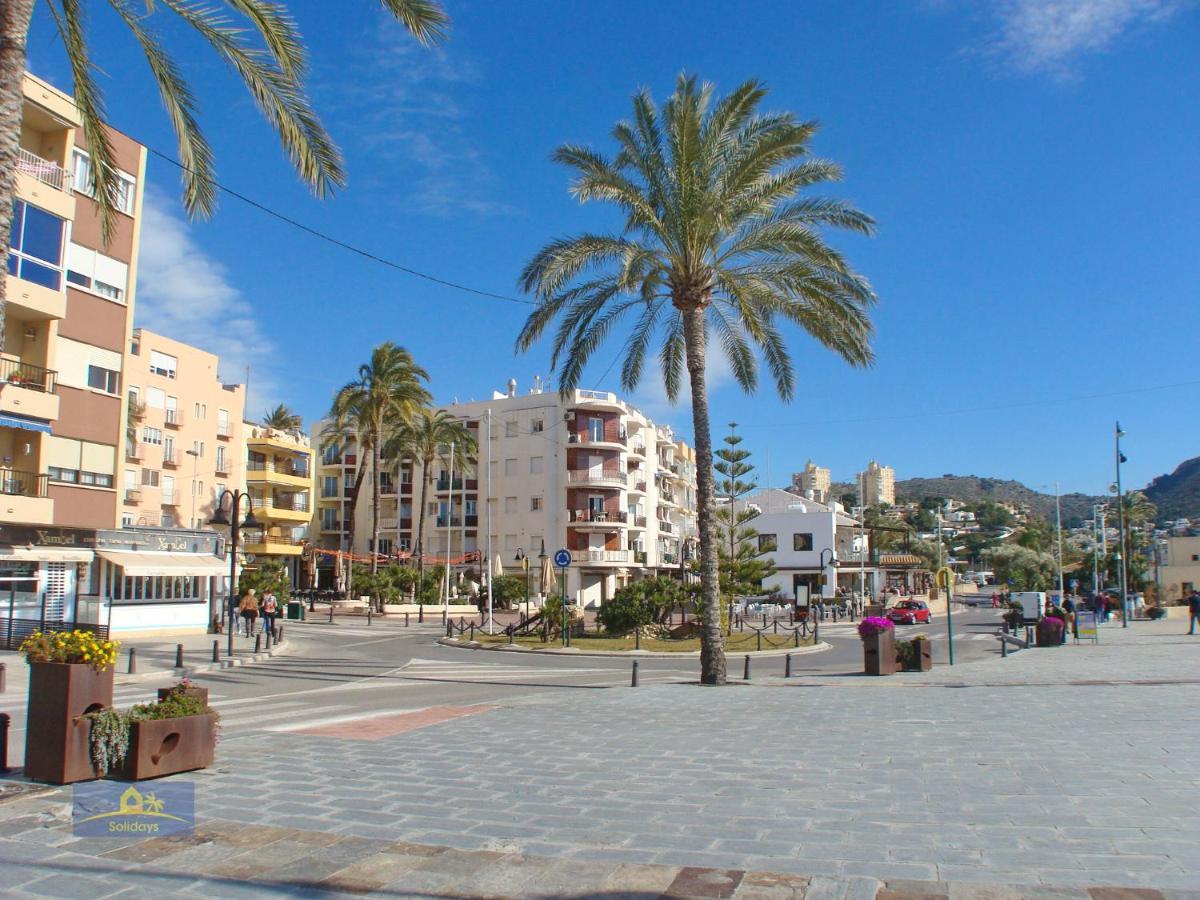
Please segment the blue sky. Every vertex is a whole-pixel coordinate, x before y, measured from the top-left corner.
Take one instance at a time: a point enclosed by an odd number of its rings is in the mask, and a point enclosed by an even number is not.
[[[711,368],[714,431],[736,419],[757,464],[778,484],[811,457],[847,481],[870,457],[894,466],[899,477],[971,473],[1098,493],[1112,480],[1112,420],[1126,427],[1127,481],[1137,486],[1200,451],[1197,285],[1199,281],[1200,6],[1180,0],[903,0],[892,2],[520,2],[505,4],[448,0],[454,32],[444,48],[420,50],[368,0],[344,0],[332,18],[327,3],[290,3],[311,46],[310,93],[345,154],[350,183],[334,200],[316,201],[299,184],[248,97],[210,52],[160,12],[167,41],[193,81],[223,183],[286,215],[417,270],[514,297],[518,271],[533,252],[552,236],[612,226],[612,216],[568,197],[566,173],[547,159],[555,146],[571,140],[611,151],[608,133],[642,85],[662,99],[685,68],[726,90],[754,76],[772,88],[766,106],[822,122],[813,150],[844,165],[846,177],[835,189],[879,220],[873,239],[832,235],[879,293],[875,368],[854,372],[797,332],[790,337],[800,385],[794,403],[782,404],[765,386],[747,400],[718,361]],[[375,343],[390,338],[408,347],[429,370],[438,400],[482,398],[514,376],[526,390],[534,374],[548,375],[546,346],[517,358],[512,343],[529,307],[471,296],[407,276],[320,242],[227,196],[210,223],[185,223],[173,167],[150,157],[138,322],[221,354],[224,378],[237,381],[251,365],[251,416],[280,401],[314,419]],[[150,146],[170,153],[174,142],[143,60],[126,34],[99,9],[90,26],[113,124]],[[57,38],[40,12],[30,41],[30,67],[66,89],[71,86]],[[660,379],[650,372],[634,400],[655,417],[690,435],[690,409],[666,405]],[[617,390],[616,377],[600,378],[621,348],[617,339],[598,353],[584,385]]]

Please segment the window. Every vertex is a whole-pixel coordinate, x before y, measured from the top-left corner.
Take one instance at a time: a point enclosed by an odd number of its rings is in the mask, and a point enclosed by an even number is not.
[[[173,514],[169,513],[163,513],[160,520],[161,527],[167,528],[171,528],[175,527],[175,518]]]
[[[517,497],[506,497],[504,501],[504,510],[505,514],[515,514],[517,511]]]
[[[335,497],[339,494],[337,480],[337,476],[333,475],[328,475],[323,477],[322,492],[322,497]]]
[[[438,512],[438,505],[436,501],[432,501],[427,503],[427,515],[436,515]]]
[[[793,551],[809,551],[813,550],[813,537],[812,533],[794,533],[793,538]]]
[[[542,433],[544,429],[544,420],[540,419],[533,419],[531,423],[531,433],[537,434],[538,433]]]
[[[504,547],[506,551],[512,551],[516,549],[517,545],[517,534],[506,534],[504,537]]]
[[[119,381],[120,373],[94,365],[88,365],[88,386],[95,389],[111,394],[119,394]]]
[[[193,441],[193,452],[198,457],[203,457],[204,455],[205,443],[202,441]]]
[[[18,199],[13,205],[8,272],[23,279],[58,291],[62,284],[62,263],[65,226],[64,220]]]
[[[134,490],[138,488],[137,471],[132,469],[127,469],[124,473],[124,482],[126,490]]]
[[[477,501],[469,499],[465,501],[465,516],[477,516]]]
[[[78,287],[108,299],[124,303],[124,294],[129,275],[128,265],[124,262],[73,242],[67,244],[65,258],[66,275],[68,282]]]
[[[163,376],[174,379],[176,377],[177,367],[177,361],[176,357],[157,351],[152,350],[150,354],[150,373]]]
[[[400,551],[407,552],[411,550],[411,539],[403,537],[398,539],[397,546]]]
[[[225,472],[227,468],[226,459],[226,447],[223,445],[218,445],[216,452],[216,463],[215,468],[217,472]]]
[[[112,474],[86,471],[80,471],[80,483],[85,485],[110,488],[113,487],[113,478]]]
[[[538,456],[530,457],[530,475],[538,475],[543,474],[544,468],[544,457]]]
[[[206,404],[198,403],[194,403],[194,417],[198,420],[202,420],[206,419]]]
[[[158,487],[160,483],[160,472],[157,470],[143,468],[142,471],[142,486]]]
[[[132,514],[126,514],[122,513],[122,527],[133,527],[134,522]]]
[[[48,466],[48,476],[50,481],[69,483],[76,483],[78,479],[78,474],[77,470],[59,468],[54,466]]]
[[[758,542],[758,549],[760,553],[770,552],[775,550],[777,546],[776,534],[760,534],[757,536]]]
[[[540,496],[532,496],[530,504],[530,510],[534,512],[542,510],[542,504],[543,498]]]
[[[94,292],[106,298],[120,302],[123,298],[123,292],[121,288],[96,280],[93,283]]]
[[[590,441],[596,442],[604,440],[604,426],[603,419],[595,417],[589,417],[588,422],[588,436]]]
[[[173,476],[163,474],[161,482],[164,500],[169,501],[173,500],[175,495],[175,480]]]
[[[143,428],[142,437],[143,442],[148,444],[159,445],[163,445],[163,433],[160,429],[153,427],[147,426]]]
[[[504,472],[505,476],[515,476],[517,471],[517,459],[513,458],[505,459],[504,466]]]
[[[505,438],[514,438],[518,436],[519,430],[519,426],[517,420],[508,420],[505,424]]]
[[[146,393],[146,404],[148,408],[161,409],[166,409],[166,396],[164,391],[158,388],[152,387],[148,387]]]
[[[95,196],[92,172],[92,162],[90,156],[86,151],[76,148],[73,152],[72,168],[73,174],[72,183],[75,190],[88,196]],[[116,178],[115,207],[130,216],[133,212],[136,192],[136,180],[131,176],[118,170],[115,172]]]
[[[116,208],[125,213],[132,215],[136,190],[136,183],[134,179],[119,172],[117,172],[117,179],[115,204]]]

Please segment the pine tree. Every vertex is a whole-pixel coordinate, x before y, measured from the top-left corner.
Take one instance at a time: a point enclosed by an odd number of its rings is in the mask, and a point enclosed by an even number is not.
[[[750,451],[738,448],[742,440],[735,430],[738,423],[730,423],[731,433],[723,439],[726,447],[715,452],[718,461],[713,467],[720,476],[716,485],[718,494],[725,502],[715,511],[718,534],[718,565],[720,589],[727,600],[724,609],[730,609],[737,596],[758,593],[764,580],[777,571],[767,554],[775,548],[766,546],[760,548],[759,533],[750,523],[760,515],[760,511],[748,505],[739,506],[737,502],[758,488],[758,484],[752,475],[755,467],[749,463]]]

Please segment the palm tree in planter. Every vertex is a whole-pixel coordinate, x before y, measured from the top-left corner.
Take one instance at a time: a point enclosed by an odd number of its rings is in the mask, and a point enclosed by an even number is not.
[[[418,365],[407,350],[391,342],[385,342],[374,349],[369,363],[360,366],[357,378],[342,387],[335,396],[324,433],[327,447],[330,440],[355,440],[359,459],[350,512],[351,546],[353,546],[353,526],[361,485],[367,470],[367,457],[369,453],[372,480],[372,555],[370,570],[373,575],[379,566],[375,551],[379,545],[380,456],[383,445],[397,431],[411,421],[418,411],[430,402],[431,397],[424,384],[429,374]]]
[[[173,27],[180,21],[208,44],[237,74],[263,115],[276,132],[286,154],[303,181],[321,198],[346,183],[340,152],[305,96],[306,50],[295,23],[284,3],[271,0],[227,0],[223,3],[201,4],[184,0],[133,3],[128,0],[44,0],[59,33],[74,80],[74,98],[91,161],[90,184],[75,187],[89,192],[98,204],[104,240],[112,237],[121,187],[104,123],[104,98],[95,73],[85,25],[88,15],[110,6],[145,56],[177,139],[185,207],[192,217],[207,218],[216,208],[213,153],[198,123],[196,99],[178,64],[162,44],[157,24]],[[15,179],[20,141],[27,40],[36,0],[5,0],[0,5],[0,259],[8,256]],[[381,0],[382,5],[424,46],[444,39],[450,22],[437,0]],[[0,347],[4,344],[5,280],[0,278]]]
[[[563,393],[575,389],[592,354],[624,316],[635,317],[625,345],[621,384],[629,392],[638,386],[648,351],[655,344],[669,399],[677,399],[688,375],[697,459],[698,515],[704,626],[701,636],[701,682],[724,684],[726,673],[720,618],[714,507],[714,478],[705,366],[710,335],[719,343],[741,388],[751,393],[758,384],[758,348],[783,399],[793,397],[796,379],[780,322],[795,325],[853,366],[872,364],[870,310],[876,299],[869,285],[821,235],[830,226],[870,235],[874,221],[845,202],[800,195],[804,189],[840,178],[838,166],[810,155],[809,144],[818,126],[785,113],[763,114],[758,109],[767,91],[753,80],[713,103],[713,86],[682,74],[662,111],[644,90],[633,97],[633,121],[620,122],[612,132],[619,149],[612,159],[581,145],[563,145],[553,158],[575,171],[571,191],[579,200],[612,203],[624,217],[620,233],[590,233],[551,241],[525,266],[520,285],[539,301],[518,337],[518,349],[528,350],[557,318],[551,357]]]
[[[303,420],[301,416],[293,412],[284,404],[279,404],[264,415],[261,423],[264,427],[290,434],[297,434],[303,430]]]
[[[387,447],[385,455],[400,464],[407,458],[419,461],[421,465],[421,484],[418,503],[414,515],[417,526],[417,548],[423,549],[426,498],[435,463],[464,472],[477,452],[477,442],[467,424],[443,411],[426,408],[417,411],[412,420],[401,427]],[[423,584],[423,552],[418,558],[418,590]]]

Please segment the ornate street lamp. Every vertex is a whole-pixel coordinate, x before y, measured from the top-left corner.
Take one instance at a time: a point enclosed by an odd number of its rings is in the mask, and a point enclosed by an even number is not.
[[[530,598],[529,583],[530,571],[529,560],[523,549],[519,547],[516,552],[515,559],[521,566],[524,572],[525,586],[525,610],[526,620],[529,616],[529,606]]]
[[[234,629],[233,608],[228,601],[232,598],[236,600],[238,593],[237,566],[237,554],[241,529],[262,529],[262,525],[254,516],[253,499],[247,492],[225,490],[219,495],[214,512],[208,524],[214,527],[230,529],[229,553],[230,557],[230,571],[229,592],[226,600],[227,630],[227,655],[233,657],[233,635]],[[249,507],[244,520],[240,516],[240,503],[243,498],[247,501]],[[230,497],[230,514],[226,515],[224,503],[226,497]]]

